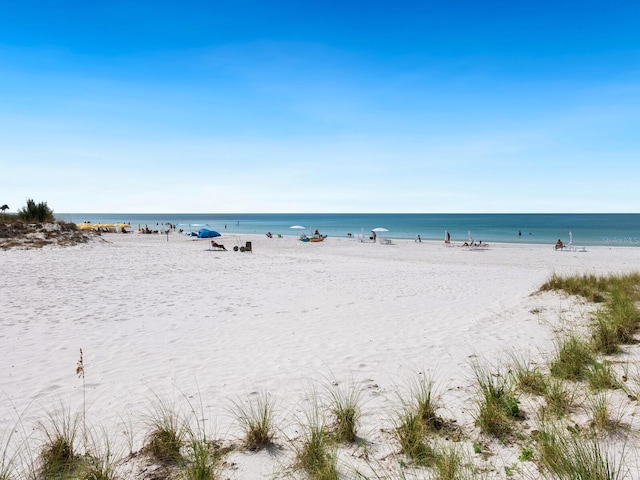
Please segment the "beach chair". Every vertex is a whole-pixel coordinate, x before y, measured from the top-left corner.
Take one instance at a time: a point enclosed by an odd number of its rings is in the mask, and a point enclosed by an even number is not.
[[[378,239],[378,243],[382,244],[383,245],[391,245],[393,244],[391,240],[387,238],[379,236]]]

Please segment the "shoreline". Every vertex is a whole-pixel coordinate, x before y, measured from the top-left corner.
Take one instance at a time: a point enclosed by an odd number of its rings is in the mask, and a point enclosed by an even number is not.
[[[553,244],[559,237],[567,244],[569,232],[573,232],[574,240],[578,244],[605,246],[640,246],[640,214],[634,214],[84,214],[75,214],[61,214],[67,221],[82,222],[89,219],[94,223],[130,223],[134,229],[145,224],[161,226],[167,223],[178,224],[179,228],[196,230],[202,226],[225,233],[225,226],[232,233],[245,234],[264,234],[269,231],[274,234],[294,234],[290,228],[293,224],[304,226],[308,234],[318,227],[322,233],[336,238],[345,237],[350,233],[355,236],[363,232],[370,236],[370,230],[377,227],[386,227],[388,236],[401,239],[415,239],[418,234],[424,239],[444,240],[445,230],[449,232],[453,241],[467,241],[469,230],[475,239],[490,242]]]

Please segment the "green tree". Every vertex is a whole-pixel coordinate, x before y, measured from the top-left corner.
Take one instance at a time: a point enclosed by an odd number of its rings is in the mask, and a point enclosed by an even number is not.
[[[33,199],[28,199],[26,206],[19,210],[18,215],[22,220],[26,221],[49,222],[55,222],[54,212],[48,206],[46,202],[35,203]]]

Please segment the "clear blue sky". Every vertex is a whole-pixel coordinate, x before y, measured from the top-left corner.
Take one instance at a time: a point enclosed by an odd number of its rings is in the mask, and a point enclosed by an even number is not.
[[[195,212],[639,212],[640,201],[640,1],[559,1],[321,1],[186,0],[178,2],[138,1],[23,1],[0,3],[0,201],[14,211],[25,205],[27,197],[46,202],[57,212]]]

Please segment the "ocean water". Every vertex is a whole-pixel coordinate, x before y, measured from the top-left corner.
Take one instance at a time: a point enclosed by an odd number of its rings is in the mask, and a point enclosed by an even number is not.
[[[389,230],[383,236],[399,239],[413,239],[419,235],[424,240],[444,240],[445,230],[450,233],[452,243],[467,241],[469,231],[475,241],[519,243],[552,244],[559,238],[568,243],[570,231],[576,245],[585,246],[601,245],[608,246],[640,247],[640,214],[110,214],[70,213],[56,215],[59,219],[76,223],[87,221],[94,223],[130,223],[135,230],[140,226],[159,230],[168,223],[176,224],[182,230],[197,230],[203,227],[231,234],[260,234],[268,232],[285,235],[297,235],[302,231],[289,228],[295,225],[304,226],[307,233],[312,232],[316,229],[330,237],[346,237],[350,233],[354,236],[363,232],[369,236],[371,229],[381,227]]]

